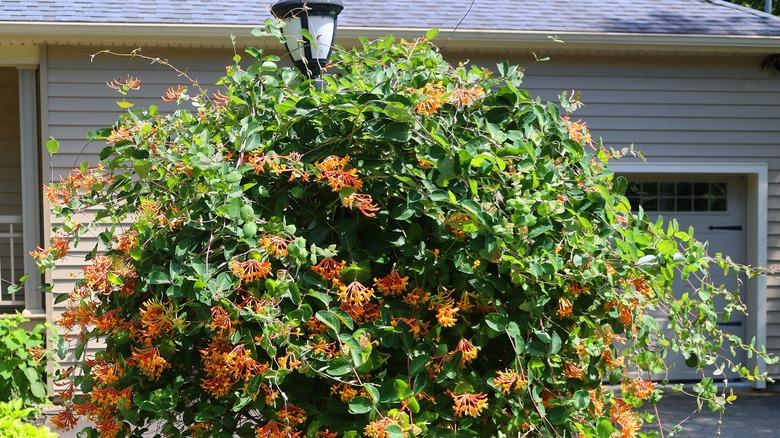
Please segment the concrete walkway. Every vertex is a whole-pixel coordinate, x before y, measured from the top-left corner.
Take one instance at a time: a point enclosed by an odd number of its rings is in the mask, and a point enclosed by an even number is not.
[[[780,393],[767,391],[753,391],[747,389],[740,391],[734,390],[738,400],[727,407],[722,419],[716,414],[706,411],[695,413],[696,405],[695,399],[682,395],[666,395],[659,406],[660,416],[665,428],[678,423],[693,413],[690,419],[683,424],[683,431],[673,436],[687,438],[712,437],[733,438],[780,437]],[[718,435],[718,424],[721,420],[720,435]]]

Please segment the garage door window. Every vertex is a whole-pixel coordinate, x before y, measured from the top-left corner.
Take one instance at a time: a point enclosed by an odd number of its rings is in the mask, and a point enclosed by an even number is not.
[[[689,181],[683,182],[677,181],[673,182],[653,181],[651,182],[633,182],[629,184],[626,195],[632,207],[636,211],[641,206],[645,211],[652,212],[656,211],[663,212],[727,212],[727,182],[701,182]]]

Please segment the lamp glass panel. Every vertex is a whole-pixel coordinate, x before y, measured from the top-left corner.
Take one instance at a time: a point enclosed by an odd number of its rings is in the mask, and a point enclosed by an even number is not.
[[[312,46],[312,55],[314,59],[323,60],[327,59],[329,53],[333,42],[333,38],[335,30],[335,20],[333,16],[327,15],[312,15],[310,14],[308,18],[309,26],[309,31],[314,39]]]
[[[284,29],[283,27],[283,32],[286,39],[286,46],[294,62],[300,61],[304,55],[303,44],[304,39],[301,30],[301,21],[299,17],[295,17],[287,20]]]

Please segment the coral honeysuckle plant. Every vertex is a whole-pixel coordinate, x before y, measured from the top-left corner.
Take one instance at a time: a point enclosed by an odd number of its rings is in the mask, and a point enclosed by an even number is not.
[[[531,98],[521,85],[521,70],[504,62],[495,74],[481,66],[450,66],[429,41],[434,32],[413,42],[386,38],[335,51],[321,90],[293,69],[280,67],[278,57],[248,48],[248,61],[236,57],[212,95],[195,84],[173,85],[162,99],[180,106],[165,115],[156,108],[128,109],[115,125],[94,135],[108,143],[95,167],[85,164],[45,190],[60,223],[50,248],[37,253],[41,267],[51,269],[70,246],[89,234],[100,238],[72,292],[58,297],[69,305],[59,324],[79,331],[76,368],[64,370],[66,408],[54,421],[66,429],[81,415],[93,420],[100,437],[139,436],[151,428],[166,436],[348,437],[639,436],[641,424],[655,421],[642,406],[659,402],[667,352],[679,352],[704,378],[694,389],[702,401],[719,410],[729,399],[709,377],[728,368],[751,380],[767,377],[734,362],[730,347],[773,361],[763,350],[719,330],[716,322],[744,309],[737,293],[711,283],[709,268],[755,274],[759,272],[708,252],[689,232],[633,212],[623,193],[627,182],[609,171],[606,162],[623,153],[594,142],[585,125],[568,116],[580,104],[566,93],[558,105]],[[689,277],[694,285],[681,300],[671,291],[674,276]],[[141,84],[132,77],[110,83],[128,99]],[[94,357],[84,357],[86,343],[103,339],[106,348]],[[669,332],[651,316],[660,310],[669,313]],[[726,316],[715,311],[714,299],[725,302]],[[86,211],[95,215],[90,223],[75,222]],[[280,29],[269,23],[263,31],[278,36]]]

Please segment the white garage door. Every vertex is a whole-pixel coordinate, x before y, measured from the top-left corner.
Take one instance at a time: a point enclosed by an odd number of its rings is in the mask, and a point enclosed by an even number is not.
[[[694,226],[696,240],[708,242],[710,253],[720,252],[731,257],[736,262],[744,263],[746,259],[745,230],[745,184],[744,177],[708,175],[628,175],[629,188],[626,194],[635,210],[640,204],[652,219],[662,216],[666,219],[676,218],[680,225],[680,229],[687,230],[689,226]],[[702,377],[686,366],[681,355],[671,354],[666,360],[670,370],[668,379],[678,381],[698,380]],[[722,330],[745,337],[745,316],[732,314],[730,321],[721,324]],[[738,278],[734,275],[725,278],[719,268],[713,267],[713,279],[716,284],[725,284],[729,290],[737,290]],[[677,296],[691,289],[690,285],[679,280],[673,285]],[[668,318],[662,311],[655,315],[664,328]],[[724,377],[732,379],[736,377],[733,373],[727,372]],[[724,304],[715,302],[721,310]],[[737,360],[744,361],[744,355]]]

